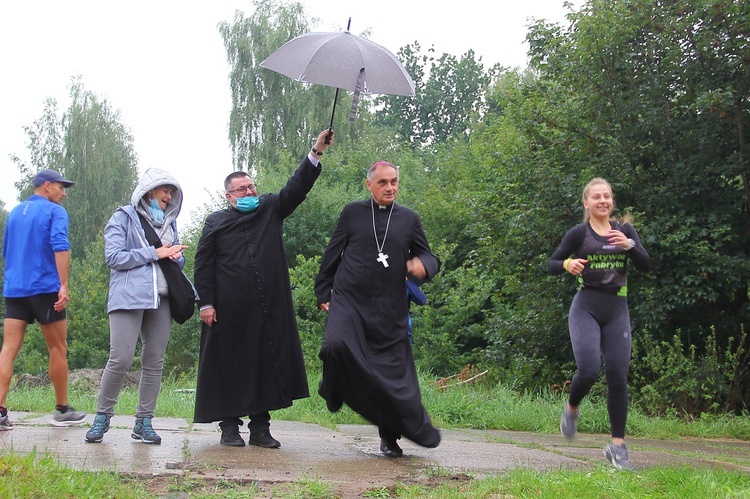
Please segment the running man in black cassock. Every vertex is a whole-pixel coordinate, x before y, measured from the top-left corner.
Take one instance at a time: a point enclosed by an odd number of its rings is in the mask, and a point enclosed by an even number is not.
[[[315,291],[319,308],[328,312],[323,342],[319,355],[323,362],[323,374],[318,393],[326,400],[329,411],[336,412],[344,403],[378,427],[381,440],[380,449],[387,457],[400,457],[403,453],[396,440],[404,437],[426,447],[436,447],[440,442],[440,433],[432,424],[422,403],[417,376],[407,331],[408,311],[406,276],[419,284],[429,281],[439,270],[441,262],[431,252],[418,215],[413,211],[396,203],[399,177],[397,169],[387,162],[376,162],[368,171],[366,184],[372,195],[369,199],[348,204],[344,207],[322,259],[320,271],[316,278]]]

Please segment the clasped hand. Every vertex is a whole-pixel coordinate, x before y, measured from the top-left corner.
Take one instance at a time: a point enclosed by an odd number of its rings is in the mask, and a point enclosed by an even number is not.
[[[168,244],[160,247],[156,249],[158,259],[168,258],[174,260],[178,259],[182,257],[182,251],[189,247],[185,245],[173,245],[169,243]]]
[[[609,244],[620,246],[626,249],[629,249],[630,242],[628,237],[624,233],[619,230],[612,229],[608,232],[607,236],[607,240]]]

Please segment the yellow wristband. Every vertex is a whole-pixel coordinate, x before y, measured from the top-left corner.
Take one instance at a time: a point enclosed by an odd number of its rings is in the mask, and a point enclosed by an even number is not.
[[[568,266],[571,260],[571,258],[567,258],[563,263],[563,267],[565,271],[568,271]]]

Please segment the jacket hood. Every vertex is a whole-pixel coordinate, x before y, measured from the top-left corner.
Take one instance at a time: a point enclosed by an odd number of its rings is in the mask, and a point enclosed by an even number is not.
[[[168,184],[173,185],[176,189],[164,212],[170,213],[175,219],[180,212],[183,199],[183,193],[180,184],[172,175],[165,171],[157,168],[150,168],[141,176],[135,189],[132,194],[130,202],[132,206],[137,208],[143,196],[151,190],[159,186]]]

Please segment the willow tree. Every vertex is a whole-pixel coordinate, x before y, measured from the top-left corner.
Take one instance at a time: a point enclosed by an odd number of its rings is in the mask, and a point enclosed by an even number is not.
[[[325,118],[330,115],[333,91],[327,87],[303,85],[275,72],[259,67],[260,62],[286,42],[311,29],[300,3],[281,3],[275,0],[261,0],[253,3],[255,11],[248,17],[241,11],[236,12],[233,22],[220,22],[219,27],[231,68],[229,76],[232,104],[229,120],[229,136],[235,169],[257,172],[277,164],[283,150],[291,151],[291,155],[298,155],[307,150],[313,139],[327,124]]]

